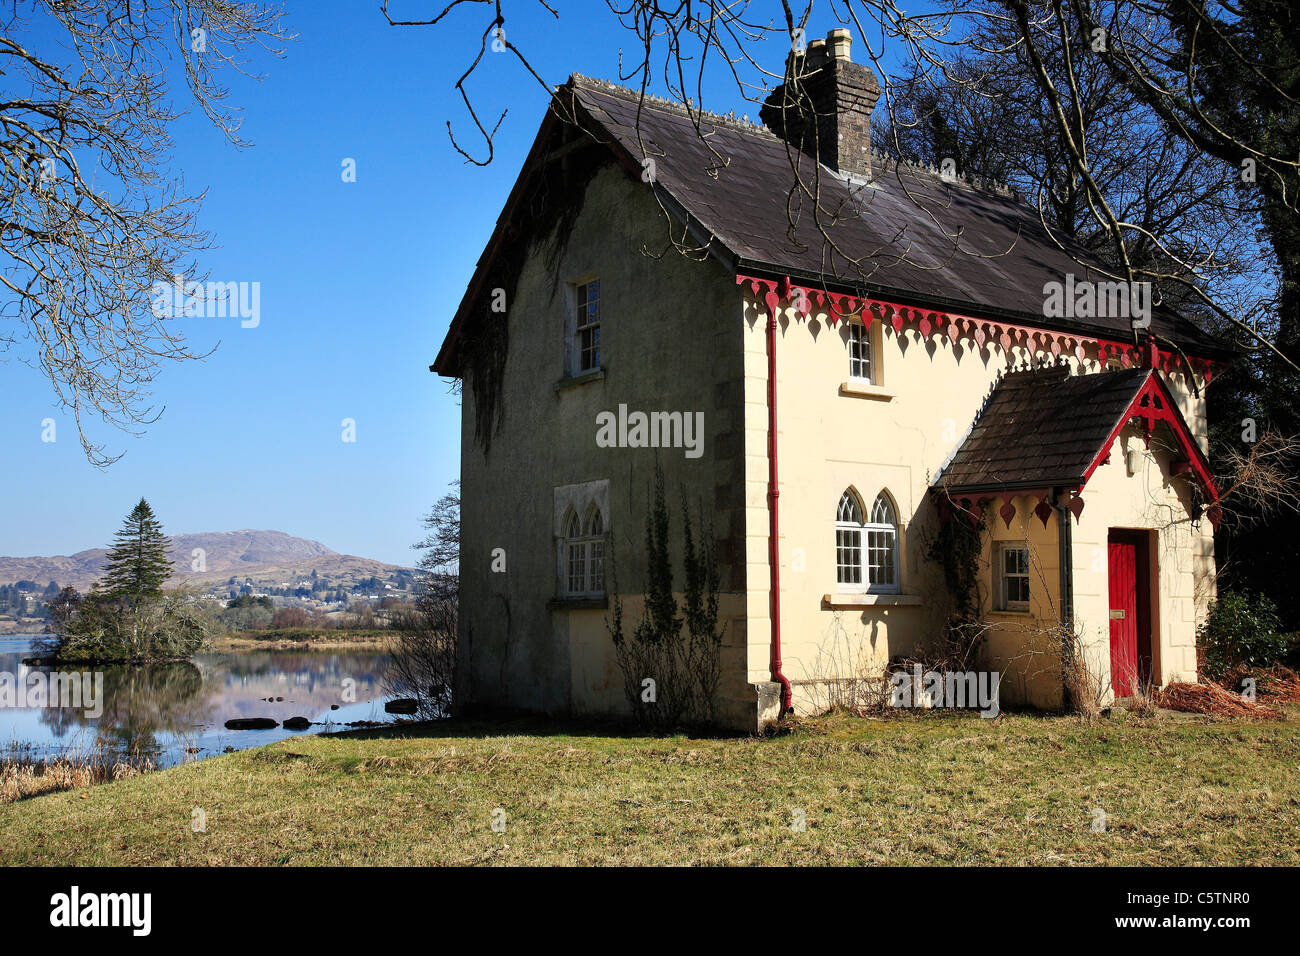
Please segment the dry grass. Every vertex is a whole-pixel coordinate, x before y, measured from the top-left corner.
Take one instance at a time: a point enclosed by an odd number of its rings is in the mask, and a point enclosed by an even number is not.
[[[1244,718],[1262,720],[1284,720],[1284,714],[1278,709],[1250,701],[1215,684],[1172,683],[1154,693],[1153,698],[1157,705],[1167,709],[1222,718]]]
[[[1300,676],[1293,670],[1281,664],[1276,664],[1266,668],[1253,668],[1241,666],[1229,672],[1219,683],[1228,691],[1240,693],[1243,686],[1243,681],[1248,678],[1254,681],[1257,697],[1262,700],[1277,703],[1300,703]]]
[[[96,785],[139,775],[154,769],[150,761],[138,759],[121,760],[96,752],[84,754],[71,753],[47,759],[33,758],[24,754],[20,748],[11,748],[9,753],[0,757],[0,804],[7,804],[46,794],[87,788]]]
[[[342,629],[312,631],[308,629],[282,629],[260,632],[243,632],[218,636],[209,641],[205,649],[218,652],[245,651],[388,651],[397,637],[393,632],[381,629],[351,631]]]
[[[101,865],[452,864],[1137,864],[1300,864],[1300,779],[1300,722],[1213,721],[1195,716],[1140,721],[1119,713],[1106,720],[1006,715],[994,721],[960,713],[870,721],[834,713],[770,738],[708,739],[639,736],[583,727],[560,730],[536,723],[478,724],[457,721],[334,737],[306,737],[100,786],[0,806],[0,863]],[[1104,808],[1109,824],[1104,834],[1089,830],[1094,807]],[[206,830],[195,834],[189,825],[196,807],[206,815]],[[491,829],[495,809],[506,812],[504,833]]]

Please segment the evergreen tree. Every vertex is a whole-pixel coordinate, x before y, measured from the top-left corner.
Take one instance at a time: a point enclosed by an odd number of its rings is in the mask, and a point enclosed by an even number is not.
[[[168,545],[162,527],[146,500],[142,498],[127,517],[122,527],[117,533],[107,558],[103,583],[106,594],[111,597],[126,597],[134,599],[159,596],[163,585],[172,574],[172,563],[167,555]]]

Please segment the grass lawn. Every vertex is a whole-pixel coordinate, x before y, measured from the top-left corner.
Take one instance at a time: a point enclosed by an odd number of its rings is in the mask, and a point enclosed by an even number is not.
[[[771,738],[725,739],[627,736],[591,728],[556,731],[535,723],[481,724],[457,721],[333,737],[309,736],[143,776],[0,805],[1,864],[809,864],[1300,864],[1300,721],[1252,723],[1165,715],[1152,721],[1124,714],[1089,725],[1072,718],[1006,715],[995,721],[962,714],[873,721],[832,714]],[[192,810],[206,815],[206,832],[191,832]],[[1106,813],[1105,832],[1092,832],[1094,807]],[[505,832],[492,830],[494,809],[505,810]]]

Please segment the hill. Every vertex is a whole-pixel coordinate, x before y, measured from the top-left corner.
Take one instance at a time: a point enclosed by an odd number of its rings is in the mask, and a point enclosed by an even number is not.
[[[234,578],[252,578],[257,585],[310,577],[313,570],[333,583],[344,584],[370,577],[386,578],[402,568],[395,565],[337,552],[318,541],[296,537],[277,530],[246,530],[169,535],[170,555],[177,570],[170,583],[204,585]],[[0,557],[0,584],[30,579],[43,588],[53,579],[61,586],[70,585],[84,592],[100,576],[108,549],[94,548],[66,556],[38,557]]]

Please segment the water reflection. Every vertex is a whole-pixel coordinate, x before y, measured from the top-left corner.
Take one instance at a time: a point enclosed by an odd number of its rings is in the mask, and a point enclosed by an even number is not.
[[[83,708],[0,706],[0,744],[29,743],[38,755],[97,749],[118,756],[146,756],[165,766],[189,757],[208,756],[226,749],[259,746],[295,734],[282,728],[260,731],[228,731],[223,724],[235,717],[270,717],[280,722],[301,715],[315,723],[384,720],[382,679],[387,654],[358,652],[239,651],[196,655],[192,663],[111,666],[95,669],[104,675],[103,713],[93,718]],[[0,638],[0,669],[25,682],[32,669],[21,662],[33,652],[33,639]]]

